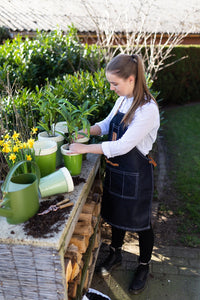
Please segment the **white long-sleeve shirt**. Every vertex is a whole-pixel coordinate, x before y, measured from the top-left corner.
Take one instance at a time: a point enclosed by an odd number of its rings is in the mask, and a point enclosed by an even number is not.
[[[127,130],[121,138],[115,141],[107,141],[102,143],[102,148],[104,155],[108,158],[117,156],[125,154],[135,147],[137,147],[142,154],[147,155],[152,148],[154,142],[155,142],[160,124],[159,110],[155,102],[152,99],[150,102],[137,109],[135,113],[134,117],[132,121],[129,125]],[[133,98],[127,98],[123,101],[124,97],[119,97],[110,113],[103,121],[96,123],[101,129],[101,135],[108,134],[109,130],[109,126],[112,119],[119,107],[122,102],[119,112],[126,113],[130,107],[133,100]]]

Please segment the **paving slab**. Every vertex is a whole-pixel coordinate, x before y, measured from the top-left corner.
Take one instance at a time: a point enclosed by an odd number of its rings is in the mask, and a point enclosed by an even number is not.
[[[132,245],[132,250],[130,253],[131,245],[128,244],[123,247],[123,261],[122,265],[111,272],[111,275],[103,278],[96,274],[94,274],[91,287],[99,291],[108,296],[113,300],[131,300],[129,299],[143,300],[200,300],[200,253],[199,249],[195,249],[180,247],[169,247],[155,248],[153,253],[149,276],[146,288],[140,295],[132,295],[128,292],[128,288],[134,273],[134,269],[137,267],[138,247],[136,244]],[[108,253],[108,245],[103,244],[100,250],[97,265],[105,258]]]

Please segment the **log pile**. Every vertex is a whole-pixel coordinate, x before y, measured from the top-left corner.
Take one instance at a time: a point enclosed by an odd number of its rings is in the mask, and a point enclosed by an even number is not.
[[[96,180],[84,205],[81,213],[70,241],[65,253],[65,271],[66,285],[68,293],[68,300],[77,299],[82,299],[81,295],[88,289],[91,282],[98,253],[100,246],[101,241],[100,220],[101,198],[102,190],[101,181]]]

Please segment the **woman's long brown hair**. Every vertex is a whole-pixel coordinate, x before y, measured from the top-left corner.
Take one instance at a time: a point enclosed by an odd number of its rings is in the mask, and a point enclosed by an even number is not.
[[[135,86],[133,92],[134,100],[131,106],[127,112],[124,116],[122,121],[124,122],[125,126],[128,126],[132,120],[137,109],[139,107],[149,102],[153,99],[157,105],[156,101],[150,92],[147,86],[146,82],[144,69],[143,62],[139,55],[133,54],[134,55],[120,54],[113,58],[108,64],[106,68],[106,72],[109,72],[123,79],[127,79],[129,76],[133,75],[135,78]]]

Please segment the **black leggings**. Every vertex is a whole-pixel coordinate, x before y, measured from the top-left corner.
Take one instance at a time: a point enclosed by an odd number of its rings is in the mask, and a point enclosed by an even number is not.
[[[154,243],[154,235],[153,230],[151,225],[150,229],[138,232],[139,238],[139,244],[140,254],[139,261],[143,263],[148,263],[151,259],[152,252]],[[122,229],[117,228],[112,226],[112,241],[111,246],[115,248],[117,248],[122,247],[126,231]]]

